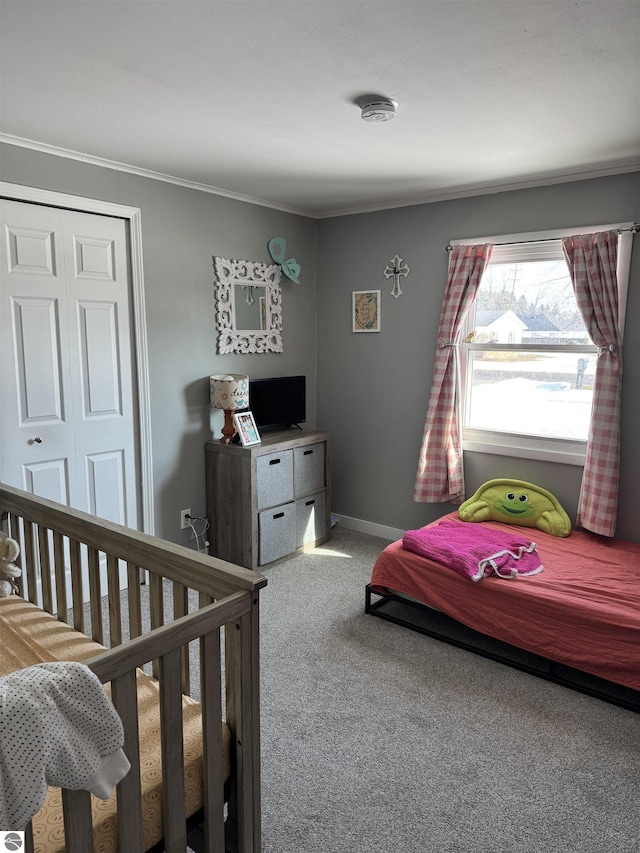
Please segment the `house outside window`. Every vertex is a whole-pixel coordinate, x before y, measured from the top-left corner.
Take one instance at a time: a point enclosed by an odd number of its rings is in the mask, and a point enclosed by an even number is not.
[[[580,464],[584,462],[591,412],[597,350],[591,341],[578,310],[568,268],[559,239],[500,246],[496,245],[467,318],[461,354],[462,377],[463,443],[464,450],[479,450]]]

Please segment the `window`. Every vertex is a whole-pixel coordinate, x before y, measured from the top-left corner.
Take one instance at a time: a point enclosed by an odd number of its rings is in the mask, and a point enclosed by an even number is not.
[[[463,424],[463,444],[465,449],[551,459],[579,464],[583,463],[590,421],[597,350],[591,341],[578,310],[560,239],[536,242],[494,246],[490,262],[481,281],[475,302],[468,314],[462,350]]]

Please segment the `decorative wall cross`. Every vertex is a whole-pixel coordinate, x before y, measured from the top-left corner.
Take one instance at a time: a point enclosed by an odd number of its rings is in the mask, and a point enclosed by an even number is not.
[[[384,271],[385,276],[389,279],[393,276],[394,280],[394,284],[391,293],[394,298],[398,298],[403,292],[400,286],[399,278],[401,275],[406,278],[411,270],[400,256],[396,254],[386,267]]]

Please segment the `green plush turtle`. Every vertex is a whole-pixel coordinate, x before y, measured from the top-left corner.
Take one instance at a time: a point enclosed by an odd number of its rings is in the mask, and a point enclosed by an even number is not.
[[[489,520],[535,528],[555,536],[566,537],[571,533],[571,522],[567,514],[557,499],[548,491],[540,487],[524,481],[509,479],[493,479],[483,484],[473,496],[460,505],[458,512],[460,519],[469,522],[479,522]]]

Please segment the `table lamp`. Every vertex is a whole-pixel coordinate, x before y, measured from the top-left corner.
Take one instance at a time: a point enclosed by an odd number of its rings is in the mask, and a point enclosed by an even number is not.
[[[220,441],[226,444],[230,443],[237,432],[233,418],[233,412],[237,410],[248,409],[249,405],[249,377],[241,374],[219,374],[210,376],[210,399],[212,407],[224,410],[225,420]]]

